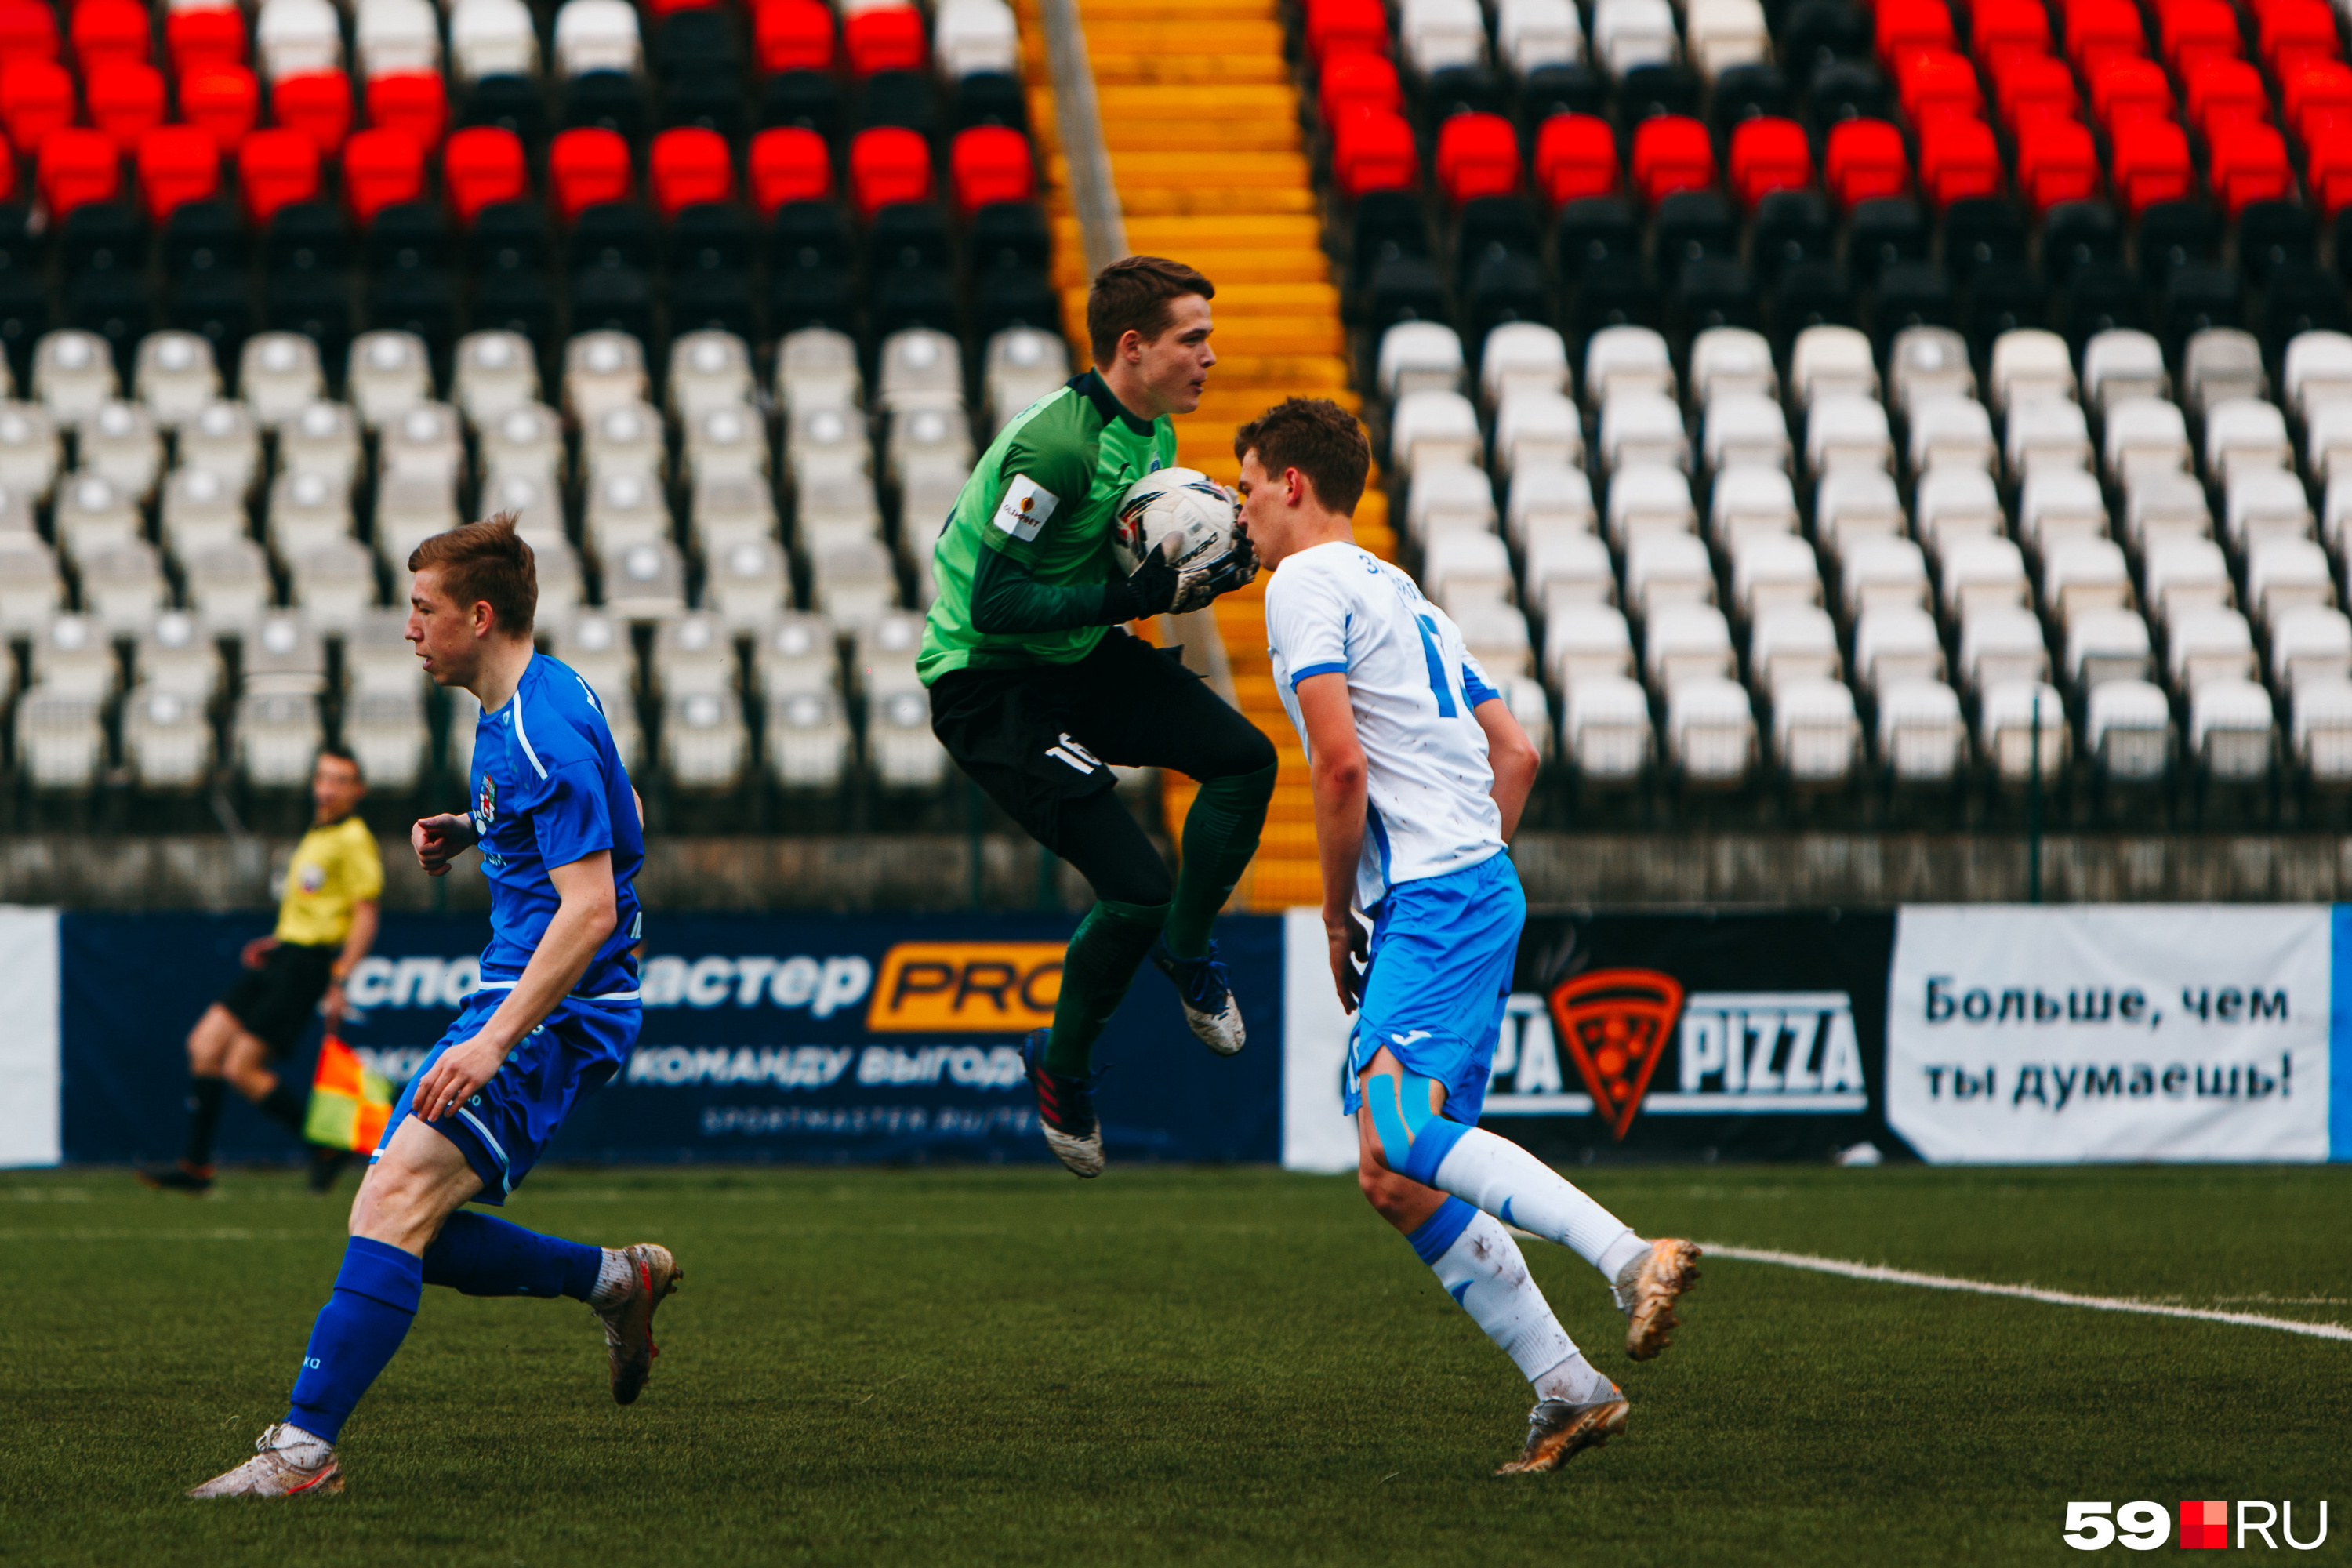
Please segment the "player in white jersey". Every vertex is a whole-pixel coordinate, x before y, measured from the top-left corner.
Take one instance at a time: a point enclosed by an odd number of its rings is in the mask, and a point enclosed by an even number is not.
[[[1356,545],[1350,518],[1369,472],[1370,452],[1354,417],[1330,401],[1289,399],[1236,434],[1244,520],[1261,563],[1274,570],[1265,601],[1270,655],[1280,696],[1308,750],[1332,973],[1343,1005],[1358,1015],[1344,1083],[1345,1107],[1359,1125],[1360,1187],[1454,1298],[1529,1378],[1537,1397],[1523,1453],[1501,1473],[1547,1471],[1624,1429],[1628,1402],[1578,1351],[1533,1281],[1507,1224],[1570,1247],[1600,1270],[1629,1320],[1627,1353],[1645,1361],[1667,1345],[1677,1296],[1696,1280],[1698,1248],[1681,1239],[1645,1240],[1523,1148],[1476,1127],[1512,977],[1526,902],[1506,847],[1536,776],[1538,754],[1465,647],[1458,626],[1402,573]]]

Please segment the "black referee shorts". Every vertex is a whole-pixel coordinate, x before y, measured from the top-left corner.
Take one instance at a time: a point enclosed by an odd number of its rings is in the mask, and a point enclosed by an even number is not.
[[[331,981],[331,968],[341,948],[280,942],[268,952],[260,968],[245,971],[217,999],[246,1030],[262,1041],[272,1058],[282,1058],[293,1052]]]
[[[1084,860],[1065,847],[1064,829],[1068,808],[1115,786],[1111,765],[1160,767],[1202,780],[1259,773],[1277,762],[1273,742],[1177,658],[1116,626],[1086,657],[1071,664],[950,671],[930,687],[933,731],[956,763],[1032,837],[1086,870]]]

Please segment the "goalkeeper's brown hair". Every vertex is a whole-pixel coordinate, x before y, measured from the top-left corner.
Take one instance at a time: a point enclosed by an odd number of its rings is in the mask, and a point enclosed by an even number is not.
[[[479,601],[490,604],[496,629],[504,636],[529,638],[533,631],[537,595],[535,559],[530,546],[519,536],[516,514],[509,510],[428,537],[413,550],[407,563],[412,574],[430,567],[439,572],[442,589],[465,611]]]
[[[1158,339],[1174,324],[1173,300],[1190,295],[1213,300],[1216,287],[1204,274],[1182,263],[1160,257],[1129,256],[1106,267],[1094,279],[1088,294],[1087,314],[1090,348],[1096,366],[1109,364],[1126,331],[1134,330],[1146,342]]]
[[[1307,479],[1320,504],[1333,512],[1351,516],[1365,489],[1370,461],[1370,444],[1357,418],[1332,400],[1291,398],[1276,405],[1237,430],[1233,447],[1238,460],[1255,451],[1261,467],[1272,477],[1294,468]]]

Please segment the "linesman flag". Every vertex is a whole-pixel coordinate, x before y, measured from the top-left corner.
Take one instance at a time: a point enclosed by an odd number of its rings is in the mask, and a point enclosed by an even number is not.
[[[364,1064],[356,1053],[336,1036],[329,1034],[320,1048],[303,1133],[311,1144],[367,1153],[374,1149],[386,1125],[394,1097],[391,1084],[383,1075]]]

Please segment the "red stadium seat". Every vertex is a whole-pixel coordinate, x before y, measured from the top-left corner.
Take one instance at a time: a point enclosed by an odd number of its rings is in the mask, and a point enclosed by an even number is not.
[[[449,110],[446,84],[438,72],[394,72],[375,76],[365,84],[365,102],[370,126],[406,132],[426,155],[437,150],[445,137]]]
[[[1709,188],[1717,183],[1717,172],[1711,140],[1703,123],[1690,117],[1662,115],[1644,120],[1634,131],[1631,160],[1632,182],[1645,202],[1653,204],[1677,191]]]
[[[2048,14],[2038,0],[1975,0],[1971,7],[1969,36],[1973,57],[1993,67],[2007,54],[2048,55],[2053,47]]]
[[[2283,199],[2294,194],[2294,177],[2284,138],[2270,125],[2240,121],[2221,125],[2208,138],[2207,182],[2232,217],[2252,202]]]
[[[821,133],[804,127],[779,127],[762,131],[751,139],[749,156],[749,183],[753,205],[764,216],[772,216],[778,207],[789,202],[828,199],[834,195],[834,172],[831,150]]]
[[[1335,123],[1346,107],[1360,107],[1400,112],[1404,105],[1402,88],[1394,64],[1385,56],[1363,52],[1339,54],[1327,60],[1320,70],[1318,97],[1322,121],[1327,128]]]
[[[2102,178],[2096,144],[2088,128],[2074,120],[2048,120],[2030,124],[2017,134],[2017,182],[2020,193],[2037,213],[2061,203],[2087,199],[2098,194]]]
[[[982,206],[1000,202],[1028,202],[1036,199],[1036,168],[1027,136],[1004,126],[974,126],[957,134],[950,149],[950,164],[956,206],[967,218]]]
[[[626,199],[633,187],[632,160],[627,142],[617,132],[604,128],[581,127],[561,132],[551,141],[549,157],[549,185],[554,207],[567,222],[586,206]]]
[[[1792,120],[1760,116],[1742,122],[1732,132],[1728,153],[1729,184],[1744,204],[1752,206],[1764,195],[1777,190],[1809,188],[1815,181],[1810,142],[1802,127]]]
[[[1948,8],[1943,0],[1884,0],[1875,8],[1874,33],[1878,57],[1892,67],[1911,52],[1921,48],[1951,49],[1957,42]]]
[[[1418,146],[1410,124],[1398,112],[1358,108],[1347,111],[1332,128],[1334,179],[1342,194],[1351,200],[1376,190],[1412,189],[1419,184]]]
[[[84,67],[85,99],[92,126],[109,135],[124,156],[133,152],[146,132],[164,122],[165,89],[162,72],[142,62],[110,58]]]
[[[2219,126],[2238,122],[2265,123],[2269,118],[2271,97],[2259,69],[2242,59],[2209,57],[2196,60],[2184,74],[2189,120],[2209,139]]]
[[[2074,74],[2064,63],[2053,57],[2011,53],[1992,68],[1994,96],[2002,124],[2014,134],[2021,125],[2047,119],[2074,119],[2082,108]]]
[[[259,87],[252,70],[241,65],[202,64],[179,75],[178,96],[181,120],[209,132],[217,146],[226,149],[236,146],[258,121]]]
[[[5,129],[7,142],[17,151],[37,153],[48,134],[73,123],[78,107],[74,80],[62,66],[38,58],[20,58],[0,62],[0,129]]]
[[[1919,132],[1919,180],[1921,188],[1938,208],[1962,199],[2000,194],[2002,184],[2002,162],[1991,128],[1980,120],[1948,116],[1923,126]]]
[[[2172,0],[2158,16],[2159,40],[2165,58],[2176,72],[2184,72],[2197,59],[2215,56],[2232,58],[2240,55],[2242,37],[2235,11],[2222,0]]]
[[[718,4],[718,0],[647,0],[647,8],[652,16],[657,20],[683,10],[706,7]]]
[[[1829,132],[1824,157],[1825,182],[1840,202],[1849,207],[1862,201],[1904,195],[1911,188],[1910,164],[1904,139],[1895,126],[1882,120],[1858,119],[1839,122]]]
[[[853,73],[862,78],[884,70],[921,70],[927,62],[926,39],[921,14],[911,5],[886,5],[849,16],[844,25],[844,44]]]
[[[929,142],[921,134],[904,127],[878,126],[859,132],[852,142],[849,158],[850,186],[853,202],[861,216],[868,218],[881,207],[897,203],[930,200],[934,194],[932,158]]]
[[[1906,116],[1916,128],[1945,115],[1973,119],[1982,117],[1983,99],[1975,69],[1966,57],[1948,49],[1916,49],[1903,57],[1896,64],[1895,73],[1898,95]]]
[[[2117,57],[2106,59],[2088,74],[2093,110],[2113,142],[2120,139],[2119,127],[2141,120],[2171,121],[2175,111],[2171,83],[2164,68],[2149,59]]]
[[[697,126],[665,130],[653,139],[648,159],[648,190],[654,205],[664,218],[673,217],[684,206],[731,201],[735,193],[735,174],[732,153],[725,138],[716,132]]]
[[[281,128],[255,131],[238,147],[236,158],[239,194],[249,220],[257,226],[265,226],[279,209],[290,204],[315,200],[320,193],[320,151],[316,141],[306,132]]]
[[[2138,9],[2127,0],[2071,0],[2063,8],[2064,46],[2069,58],[2087,73],[2100,59],[2138,57],[2147,54],[2147,36]]]
[[[2341,58],[2333,11],[2321,0],[2272,0],[2266,7],[2258,8],[2258,49],[2273,72],[2282,75],[2291,67],[2306,61],[2329,62]]]
[[[188,125],[158,127],[147,132],[137,148],[136,166],[142,203],[152,223],[161,224],[183,204],[212,199],[220,189],[221,156],[218,144],[207,132]]]
[[[97,61],[114,59],[147,63],[151,57],[152,22],[148,10],[135,0],[79,0],[71,14],[69,35],[76,56],[85,75]]]
[[[2304,137],[2307,147],[2306,181],[2311,195],[2329,217],[2352,204],[2352,114],[2329,117],[2330,110],[2315,110],[2313,130]]]
[[[349,76],[340,70],[302,73],[277,79],[270,88],[271,116],[278,126],[296,130],[309,136],[323,157],[337,154],[349,133],[353,117],[353,97]]]
[[[170,12],[165,20],[166,52],[175,72],[184,73],[205,64],[245,65],[247,58],[247,39],[243,14],[235,5]]]
[[[425,191],[425,150],[412,135],[399,129],[373,128],[355,132],[346,140],[342,153],[343,196],[355,219],[363,226],[372,224],[375,216],[386,206],[417,201]]]
[[[2308,143],[2313,136],[2305,121],[2314,111],[2352,112],[2352,68],[2338,62],[2305,61],[2299,62],[2283,73],[2281,85],[2286,120],[2300,139]]]
[[[1460,113],[1446,119],[1439,129],[1434,155],[1436,178],[1449,197],[1457,204],[1483,197],[1514,195],[1520,190],[1522,164],[1516,132],[1510,121],[1498,114]]]
[[[753,22],[754,45],[761,70],[772,73],[793,70],[830,71],[834,67],[836,47],[834,16],[831,8],[818,0],[767,0],[755,12]]]
[[[501,127],[478,126],[460,130],[448,137],[442,154],[443,189],[452,209],[461,223],[470,225],[485,205],[526,198],[529,191],[529,174],[525,150],[518,135]]]
[[[26,58],[55,61],[60,54],[56,12],[50,5],[32,0],[11,0],[0,5],[0,62]]]
[[[2194,191],[2194,176],[2186,132],[2172,121],[2149,118],[2129,122],[2129,135],[2114,137],[2110,173],[2117,195],[2129,213],[2136,215],[2152,204],[2180,199]]]
[[[1308,0],[1306,17],[1306,37],[1309,54],[1318,62],[1328,62],[1340,57],[1354,54],[1388,55],[1391,46],[1388,15],[1381,0]]]
[[[102,132],[89,129],[67,127],[54,131],[42,142],[37,162],[37,190],[51,223],[61,221],[81,205],[116,200],[121,189],[121,157],[112,141]]]
[[[1549,116],[1538,130],[1534,160],[1537,181],[1549,204],[1556,207],[1570,201],[1612,194],[1620,187],[1620,157],[1614,132],[1606,121],[1594,116],[1565,113]]]

